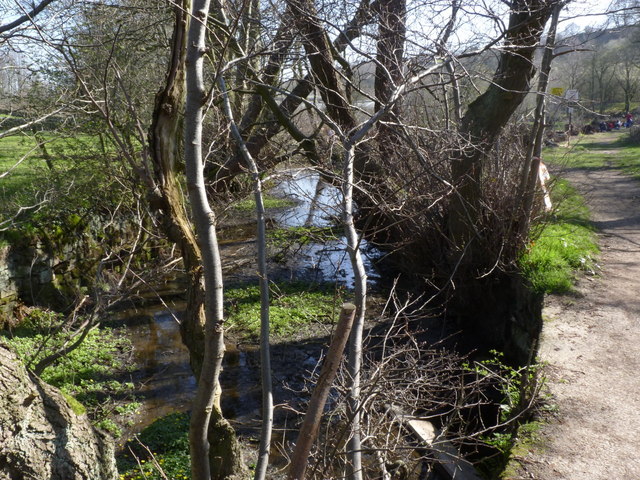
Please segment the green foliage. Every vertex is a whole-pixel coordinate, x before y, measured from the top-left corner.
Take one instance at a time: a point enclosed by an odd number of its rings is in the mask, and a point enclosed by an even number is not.
[[[551,293],[564,293],[572,290],[575,280],[575,272],[580,270],[592,272],[596,269],[595,258],[599,251],[594,230],[588,223],[589,211],[583,199],[569,183],[563,180],[557,180],[552,192],[553,203],[558,206],[555,214],[544,223],[533,228],[531,235],[532,241],[528,249],[520,259],[521,270],[536,291]]]
[[[529,419],[532,413],[531,406],[538,397],[543,380],[540,376],[540,365],[536,364],[519,368],[515,368],[504,363],[502,352],[492,351],[492,358],[464,365],[467,370],[474,373],[479,377],[492,380],[498,391],[499,405],[498,427],[480,438],[493,451],[493,455],[488,456],[481,462],[480,469],[486,474],[487,478],[498,478],[505,468],[516,444],[521,430],[526,431]]]
[[[127,444],[126,452],[118,456],[117,461],[121,480],[139,480],[143,479],[162,480],[162,476],[149,453],[152,452],[156,462],[168,478],[174,480],[180,480],[190,478],[190,463],[188,434],[189,428],[189,416],[185,413],[175,413],[159,419],[142,431],[138,437]],[[131,455],[131,451],[135,456]]]
[[[76,399],[69,402],[73,410],[77,413],[87,412],[97,425],[119,436],[120,428],[116,423],[115,415],[125,416],[130,415],[140,406],[136,403],[123,405],[118,409],[113,407],[114,398],[125,398],[133,393],[134,385],[130,382],[122,382],[113,378],[129,369],[126,353],[131,347],[129,341],[112,329],[105,327],[91,331],[80,346],[46,368],[41,374],[41,378],[48,383],[60,389],[67,399]],[[42,359],[55,352],[67,342],[72,341],[72,329],[64,323],[63,316],[54,312],[34,308],[13,333],[11,337],[5,339],[13,348],[26,365],[33,367]]]
[[[95,426],[109,433],[114,437],[118,437],[122,435],[122,430],[118,424],[114,420],[110,418],[104,418],[95,423]]]
[[[335,316],[337,309],[342,302],[342,291],[336,291],[334,285],[312,285],[300,283],[270,284],[270,317],[272,333],[277,336],[289,335],[302,329],[312,323],[327,323]],[[231,325],[242,332],[252,336],[258,336],[260,327],[260,296],[259,287],[255,285],[231,288],[226,291],[228,320]]]

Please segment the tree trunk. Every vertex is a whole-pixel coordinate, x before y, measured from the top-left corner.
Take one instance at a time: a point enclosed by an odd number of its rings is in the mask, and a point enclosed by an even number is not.
[[[200,378],[205,355],[205,289],[201,254],[192,225],[186,210],[185,201],[177,177],[177,170],[182,156],[181,145],[183,126],[182,116],[185,102],[185,76],[187,33],[189,24],[190,0],[183,0],[180,6],[176,7],[176,20],[172,43],[172,54],[164,88],[157,94],[150,135],[150,154],[154,169],[154,179],[146,183],[151,185],[150,202],[153,209],[159,212],[163,231],[169,240],[175,243],[180,249],[187,278],[187,305],[185,315],[180,326],[182,340],[189,350],[191,367],[196,378]],[[234,473],[242,470],[241,458],[233,429],[221,416],[213,418],[209,423],[208,433],[201,435],[207,437],[210,456],[209,469],[213,478],[227,478]]]
[[[498,66],[491,84],[486,91],[470,104],[461,124],[460,137],[464,143],[452,161],[452,180],[457,188],[457,194],[453,196],[450,204],[449,229],[452,242],[458,250],[457,258],[466,249],[467,263],[474,264],[480,262],[484,252],[473,251],[478,242],[470,245],[474,238],[482,216],[481,204],[482,192],[482,166],[484,160],[507,123],[530,89],[530,82],[535,71],[533,57],[547,21],[556,2],[548,2],[544,0],[520,0],[513,3],[509,24]]]
[[[549,80],[559,16],[564,4],[557,4],[553,11],[549,30],[541,63],[535,112],[530,143],[523,166],[518,195],[522,210],[516,217],[520,232],[523,237],[529,233],[530,219],[534,202],[542,147],[542,141],[545,125],[545,98]],[[534,157],[538,159],[534,164]]]
[[[273,424],[273,393],[271,369],[269,299],[269,284],[267,268],[267,241],[265,213],[262,191],[262,184],[257,165],[250,153],[235,122],[224,79],[221,75],[218,80],[223,98],[224,109],[229,121],[232,134],[245,159],[246,165],[253,179],[254,195],[256,205],[257,235],[258,256],[257,260],[260,291],[260,346],[262,401],[262,424],[257,463],[254,476],[254,480],[265,480],[271,446],[271,440]]]
[[[406,32],[406,0],[381,0],[379,4],[378,23],[378,37],[376,57],[376,65],[374,89],[375,93],[375,111],[379,110],[389,103],[394,92],[403,80],[403,60]],[[383,161],[395,158],[399,143],[394,132],[398,129],[383,123],[379,123],[376,137],[380,160]],[[396,103],[389,111],[389,115],[396,121],[400,111],[400,104]]]
[[[345,146],[342,185],[343,222],[347,244],[347,250],[354,273],[355,281],[355,295],[356,317],[351,334],[349,343],[348,370],[351,382],[347,413],[352,425],[351,437],[348,443],[348,454],[347,478],[351,480],[363,480],[362,467],[361,410],[361,374],[363,351],[363,333],[366,307],[367,283],[367,277],[362,258],[360,247],[360,239],[356,230],[354,219],[353,190],[354,180],[354,163],[355,147],[349,141]]]
[[[220,390],[219,379],[225,347],[224,342],[223,296],[222,271],[216,232],[216,217],[208,203],[204,178],[204,161],[202,153],[202,131],[205,96],[203,73],[203,58],[205,54],[205,37],[209,8],[209,0],[194,0],[192,11],[192,19],[188,30],[186,83],[187,89],[185,116],[185,162],[188,190],[201,253],[205,287],[205,333],[204,356],[200,373],[197,392],[193,404],[190,426],[190,446],[192,479],[203,480],[232,478],[244,473],[239,446],[232,428],[223,417],[220,405]],[[209,428],[209,424],[215,427],[217,435],[214,443],[210,444]]]
[[[115,461],[114,445],[108,437],[95,429],[85,415],[75,415],[60,392],[28,372],[22,363],[7,346],[0,344],[0,446],[0,479],[46,480],[116,480],[118,476]]]
[[[304,480],[307,465],[310,453],[320,427],[321,419],[328,396],[340,364],[342,354],[349,337],[356,311],[356,305],[345,303],[342,307],[338,323],[328,351],[321,368],[320,374],[308,405],[306,413],[296,441],[294,453],[292,455],[288,473],[288,480]]]
[[[520,0],[512,3],[512,11],[499,63],[491,84],[486,91],[470,104],[461,122],[460,135],[463,144],[452,160],[452,182],[457,188],[449,203],[448,228],[452,247],[449,257],[455,288],[447,305],[447,313],[469,337],[476,347],[483,350],[498,349],[504,352],[507,360],[516,365],[527,364],[536,348],[541,327],[541,296],[531,291],[525,281],[517,274],[503,271],[500,266],[514,264],[516,249],[501,249],[484,242],[487,228],[482,196],[483,164],[512,115],[527,94],[534,71],[533,57],[545,26],[557,1],[533,0]],[[515,241],[513,230],[507,229],[503,242],[511,243]]]

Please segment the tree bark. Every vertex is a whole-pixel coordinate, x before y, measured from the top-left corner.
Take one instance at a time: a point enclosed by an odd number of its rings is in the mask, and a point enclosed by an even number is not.
[[[360,240],[355,226],[354,217],[353,192],[354,178],[354,163],[355,147],[349,142],[345,147],[344,168],[342,182],[343,206],[343,221],[345,233],[347,240],[347,250],[354,273],[355,283],[355,294],[356,317],[349,343],[348,370],[351,382],[347,413],[352,425],[351,437],[348,443],[348,449],[347,453],[349,460],[347,468],[347,477],[351,480],[362,480],[361,405],[361,374],[363,350],[363,334],[366,306],[367,284],[367,277],[362,258],[360,247]]]
[[[216,232],[216,217],[208,202],[204,179],[204,161],[202,153],[202,130],[205,93],[203,74],[203,58],[205,54],[205,38],[210,0],[194,0],[191,14],[191,20],[188,32],[186,82],[187,90],[185,116],[185,159],[187,186],[201,253],[205,288],[205,331],[204,356],[200,373],[197,392],[193,404],[190,426],[190,446],[192,479],[198,480],[223,479],[241,475],[244,471],[239,446],[233,430],[223,417],[220,405],[220,391],[219,379],[225,347],[224,340],[223,295],[222,271]],[[215,427],[218,437],[215,444],[210,444],[209,424]]]
[[[115,450],[112,441],[93,427],[86,415],[75,415],[60,392],[27,371],[23,364],[7,346],[0,344],[0,446],[0,479],[49,480],[83,480],[87,479],[116,480],[118,476],[115,461]]]
[[[378,22],[378,36],[376,58],[376,65],[374,89],[375,93],[375,111],[379,110],[389,103],[391,97],[403,79],[403,59],[406,34],[406,0],[381,0],[379,5]],[[379,154],[379,158],[383,161],[394,158],[398,148],[398,140],[395,134],[396,128],[383,123],[378,123],[378,129],[376,138]],[[388,113],[394,120],[400,115],[400,103],[396,102]]]
[[[288,480],[304,480],[309,454],[315,441],[328,395],[340,364],[340,360],[346,344],[349,337],[356,311],[356,305],[347,303],[342,306],[340,317],[332,340],[315,387],[308,405],[303,422],[299,432],[288,473]]]
[[[531,213],[534,201],[542,148],[542,141],[545,125],[545,100],[551,69],[559,16],[564,4],[558,3],[553,10],[549,30],[541,63],[533,125],[530,143],[523,166],[518,195],[522,209],[517,218],[521,235],[527,235],[529,230]]]
[[[474,238],[482,215],[481,207],[482,189],[481,183],[483,162],[510,118],[530,89],[530,82],[535,70],[533,58],[545,26],[557,1],[537,0],[519,0],[512,3],[512,9],[499,63],[491,84],[486,91],[470,104],[461,122],[460,135],[463,144],[452,160],[452,179],[457,188],[457,194],[452,197],[449,218],[449,230],[452,242],[459,252],[463,251]],[[468,261],[473,264],[478,261],[483,254],[467,249]]]
[[[190,353],[190,363],[196,377],[200,374],[204,352],[204,289],[201,254],[192,225],[186,210],[185,201],[177,175],[178,168],[182,157],[183,116],[185,97],[185,75],[187,32],[190,19],[189,15],[191,0],[183,0],[180,6],[175,7],[176,17],[172,42],[172,51],[164,87],[156,96],[151,128],[149,137],[150,153],[154,177],[146,182],[150,187],[150,204],[154,211],[159,212],[162,230],[169,240],[179,246],[187,278],[187,304],[185,316],[180,326],[182,339]]]

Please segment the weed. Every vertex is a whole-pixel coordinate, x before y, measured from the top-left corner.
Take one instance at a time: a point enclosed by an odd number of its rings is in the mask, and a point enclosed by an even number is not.
[[[159,471],[159,466],[167,477],[179,480],[190,478],[190,462],[188,436],[189,426],[189,416],[185,413],[175,413],[159,419],[142,431],[137,438],[127,443],[125,451],[117,457],[118,467],[121,480],[134,480],[143,478],[155,480],[159,480],[163,478]]]
[[[328,323],[333,319],[342,300],[343,292],[335,289],[334,285],[313,285],[291,282],[293,283],[270,284],[270,317],[272,333],[277,336],[289,335],[312,323]],[[243,286],[226,290],[228,321],[233,327],[250,336],[258,336],[260,327],[260,294],[258,285]]]
[[[498,390],[499,408],[498,425],[481,437],[482,441],[493,450],[493,454],[487,457],[481,462],[480,469],[484,471],[489,478],[496,478],[506,468],[521,431],[526,432],[528,421],[539,398],[540,390],[545,380],[540,376],[541,365],[535,364],[519,368],[515,368],[504,363],[502,352],[492,351],[492,357],[472,364],[465,364],[466,369],[482,378],[493,379],[493,383]]]

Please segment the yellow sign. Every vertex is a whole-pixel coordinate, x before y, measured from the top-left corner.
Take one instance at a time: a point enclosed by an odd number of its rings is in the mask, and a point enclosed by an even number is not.
[[[551,89],[552,96],[553,95],[558,96],[562,96],[564,92],[564,89],[561,87],[555,87]]]

